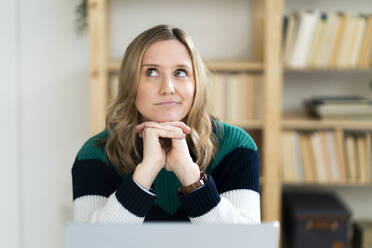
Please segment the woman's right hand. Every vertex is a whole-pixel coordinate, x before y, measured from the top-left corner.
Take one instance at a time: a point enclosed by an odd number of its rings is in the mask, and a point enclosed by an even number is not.
[[[159,123],[151,122],[144,122],[136,127],[136,131],[140,134],[139,135],[143,140],[143,159],[141,163],[137,166],[133,175],[133,180],[149,190],[152,184],[160,170],[165,167],[166,159],[166,151],[162,147],[161,138],[176,139],[182,139],[186,136],[181,128],[171,124],[162,124],[162,128],[157,128],[153,125],[159,125]]]

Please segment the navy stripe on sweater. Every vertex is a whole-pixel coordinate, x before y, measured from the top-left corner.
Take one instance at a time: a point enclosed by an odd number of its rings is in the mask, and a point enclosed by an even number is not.
[[[108,197],[118,188],[122,181],[122,178],[118,175],[113,167],[109,166],[104,163],[99,159],[94,159],[80,160],[76,159],[73,166],[71,171],[72,173],[73,195],[73,200],[79,197],[87,195],[97,195],[101,196]]]
[[[220,162],[210,173],[213,177],[216,185],[220,194],[231,190],[240,189],[249,189],[254,191],[259,192],[259,185],[260,163],[259,155],[257,150],[253,150],[248,148],[240,147],[235,149],[223,158]]]
[[[129,211],[139,217],[144,217],[155,200],[156,196],[151,195],[141,189],[132,179],[132,173],[123,178],[117,174],[114,168],[110,166],[108,166],[99,159],[90,159],[86,160],[76,160],[72,169],[73,193],[73,201],[79,197],[89,195],[96,195],[108,197],[116,191],[115,195],[119,202]]]

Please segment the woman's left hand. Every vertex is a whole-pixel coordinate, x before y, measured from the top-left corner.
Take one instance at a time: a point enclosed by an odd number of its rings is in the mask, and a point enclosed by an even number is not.
[[[172,139],[170,148],[166,155],[166,170],[174,172],[180,181],[182,185],[186,186],[191,184],[197,181],[200,177],[200,170],[197,164],[193,162],[189,152],[188,146],[185,138],[183,139]],[[157,128],[166,130],[173,129],[179,129],[179,131],[184,133],[185,135],[189,134],[191,130],[185,123],[177,121],[171,122],[165,122],[161,123],[151,122],[145,122],[139,125],[143,129],[147,127]]]

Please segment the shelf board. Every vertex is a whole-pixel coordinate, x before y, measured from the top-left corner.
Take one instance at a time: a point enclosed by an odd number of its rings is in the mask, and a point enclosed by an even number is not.
[[[209,61],[211,62],[206,62],[206,64],[209,70],[213,72],[218,72],[222,71],[229,72],[238,72],[242,71],[257,72],[262,72],[263,70],[263,64],[261,63],[242,61]],[[107,65],[107,70],[110,72],[118,72],[120,68],[121,62],[120,60],[110,60]]]
[[[331,71],[338,72],[372,72],[372,67],[359,68],[353,67],[324,67],[326,68],[318,67],[319,68],[314,67],[310,67],[300,68],[284,66],[284,72],[333,72]]]
[[[309,117],[302,114],[292,115],[294,114],[284,114],[284,118],[282,122],[282,127],[285,129],[303,129],[307,130],[322,129],[333,129],[338,128],[350,130],[372,130],[372,120],[328,120],[312,119]]]
[[[372,182],[360,182],[356,181],[352,182],[353,181],[339,182],[286,182],[284,181],[282,182],[283,186],[325,186],[344,187],[361,187],[365,186],[366,187],[370,187],[372,186]]]
[[[262,72],[263,70],[263,63],[252,62],[244,61],[209,61],[211,62],[206,62],[206,64],[209,70],[213,72],[215,71],[238,72],[242,71],[257,72]]]
[[[263,125],[263,121],[261,120],[257,120],[251,119],[253,120],[222,120],[222,121],[227,123],[231,125],[238,126],[244,129],[261,129]]]

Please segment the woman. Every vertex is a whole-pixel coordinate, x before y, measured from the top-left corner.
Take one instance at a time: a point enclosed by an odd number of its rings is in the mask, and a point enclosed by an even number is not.
[[[105,223],[141,223],[145,221],[190,221],[194,223],[260,223],[259,168],[259,158],[256,145],[250,136],[242,129],[226,124],[211,117],[206,110],[207,70],[194,46],[190,37],[183,30],[165,25],[160,25],[145,31],[132,41],[125,53],[120,70],[118,95],[109,108],[105,130],[87,141],[80,150],[72,167],[74,220],[78,222]]]

